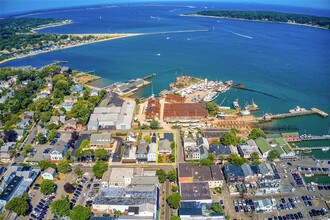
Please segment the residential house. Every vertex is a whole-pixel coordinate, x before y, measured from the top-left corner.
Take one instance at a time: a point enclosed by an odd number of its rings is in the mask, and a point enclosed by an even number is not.
[[[211,144],[209,147],[208,153],[212,153],[214,154],[216,158],[220,158],[220,156],[228,157],[231,153],[231,150],[229,146],[225,146],[221,144]]]
[[[91,134],[89,146],[91,147],[89,148],[112,148],[112,134],[108,132],[103,132],[105,133],[95,133]]]
[[[42,135],[43,133],[44,137],[46,137],[47,138],[49,134],[49,132],[46,128],[42,128],[39,124],[37,127],[37,134],[41,133]]]
[[[84,91],[84,87],[81,85],[76,85],[71,87],[71,91],[75,93],[80,95],[81,97],[83,95]]]
[[[135,145],[134,147],[132,142],[126,142],[125,144],[125,148],[121,159],[122,163],[136,163],[136,151],[137,149]]]
[[[60,73],[70,74],[72,72],[71,68],[70,68],[66,66],[62,66],[60,70]]]
[[[90,93],[90,96],[98,96],[99,95],[99,91],[96,89],[92,89]]]
[[[10,153],[14,148],[15,150],[15,146],[16,142],[6,142],[8,143],[4,143],[1,147],[0,152],[0,156],[1,160],[9,160],[10,158]]]
[[[253,147],[250,145],[246,143],[247,144],[238,145],[238,151],[241,157],[247,158],[251,158],[251,156],[254,152],[258,153],[260,159],[261,157],[261,156],[259,152],[258,147]]]
[[[34,112],[32,111],[27,111],[29,112],[24,112],[23,119],[31,119],[32,120],[34,116]]]
[[[37,97],[33,99],[34,102],[41,98],[48,98],[49,97],[49,93],[37,93],[36,96]]]
[[[58,126],[60,125],[60,117],[58,116],[51,116],[51,118],[48,124],[54,124]]]
[[[173,133],[165,133],[164,132],[163,137],[162,139],[167,140],[171,142],[174,142],[174,137]]]
[[[244,174],[244,182],[248,184],[248,185],[255,186],[257,185],[258,178],[257,177],[253,171],[252,170],[249,164],[247,163],[243,163],[245,164],[241,165],[241,168]]]
[[[262,156],[262,158],[267,158],[269,153],[272,149],[269,144],[266,140],[266,139],[262,137],[258,137],[255,141],[255,142],[257,145]]]
[[[149,147],[148,143],[144,140],[140,140],[138,143],[137,149],[136,152],[136,158],[138,162],[147,162],[148,158]]]
[[[70,119],[66,121],[65,120],[64,126],[64,130],[73,130],[71,131],[77,130],[77,123],[78,125],[77,119],[73,118]]]
[[[30,126],[31,124],[31,120],[29,119],[24,119],[20,122],[16,123],[16,127],[22,129],[24,129]]]
[[[126,187],[131,184],[132,178],[133,178],[134,170],[133,168],[112,168],[109,181],[109,187]]]
[[[15,133],[16,131],[17,136],[16,137],[16,141],[20,141],[24,136],[26,134],[26,130],[24,129],[14,129]]]
[[[54,180],[56,176],[56,170],[54,168],[50,167],[48,168],[44,171],[43,171],[42,175],[41,175],[43,179],[52,180]]]
[[[72,107],[73,107],[73,103],[65,102],[61,104],[60,107],[60,108],[64,108],[66,112],[67,111],[71,111]]]
[[[77,96],[70,94],[72,95],[66,96],[64,96],[64,102],[67,103],[73,103],[77,102],[78,98],[77,100]]]
[[[243,182],[245,177],[244,173],[241,167],[239,166],[234,165],[230,164],[225,164],[223,170],[225,177],[227,182],[231,184],[239,182]]]
[[[210,143],[215,140],[217,140],[218,141],[223,134],[229,131],[229,129],[210,128],[204,128],[206,129],[202,129],[201,132],[202,136],[207,139]]]
[[[71,133],[62,133],[60,137],[54,145],[50,152],[49,157],[50,155],[50,160],[52,160],[56,161],[61,160],[65,157],[66,153],[68,150],[69,146],[69,142],[71,139]]]
[[[158,143],[158,154],[170,154],[172,153],[171,144],[172,144],[169,140],[165,139],[166,140],[159,140]]]
[[[148,159],[147,158],[148,162],[156,162],[157,154],[157,147],[156,143],[150,143],[149,146],[149,151],[147,155]]]
[[[187,161],[191,160],[195,161],[199,161],[201,158],[201,153],[199,148],[196,147],[198,146],[189,146],[184,148],[185,156],[185,160]]]
[[[197,139],[196,143],[197,147],[199,147],[204,146],[208,151],[209,149],[209,144],[207,139],[203,137],[201,137]]]

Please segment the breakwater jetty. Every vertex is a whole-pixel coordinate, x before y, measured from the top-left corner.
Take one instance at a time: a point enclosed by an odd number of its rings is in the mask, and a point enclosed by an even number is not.
[[[281,119],[291,117],[303,116],[307,115],[311,115],[316,114],[322,117],[328,117],[328,113],[327,113],[316,108],[311,108],[310,110],[302,109],[298,111],[291,111],[287,113],[277,114],[266,114],[262,117],[257,119],[260,121],[270,121],[274,119]]]
[[[241,89],[244,90],[258,93],[271,97],[284,100],[286,99],[278,96],[276,96],[274,95],[260,90],[248,88],[244,85],[242,84],[238,84],[234,86],[233,87],[237,89]]]

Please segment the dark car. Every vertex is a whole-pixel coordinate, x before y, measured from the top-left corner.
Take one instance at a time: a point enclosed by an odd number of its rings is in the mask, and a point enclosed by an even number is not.
[[[88,184],[87,187],[88,190],[91,186],[91,184]]]
[[[76,190],[80,192],[82,191],[82,188],[77,188]]]
[[[235,207],[235,211],[238,212],[239,212],[239,209],[236,205]]]

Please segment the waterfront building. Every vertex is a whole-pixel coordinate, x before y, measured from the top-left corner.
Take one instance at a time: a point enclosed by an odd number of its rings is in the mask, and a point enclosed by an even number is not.
[[[299,133],[297,132],[283,132],[285,133],[281,133],[281,136],[287,141],[298,141],[299,139]]]
[[[258,137],[255,141],[255,142],[257,145],[261,154],[263,159],[267,158],[269,153],[272,149],[269,144],[266,140],[266,139],[262,137]]]
[[[160,112],[161,106],[159,98],[152,97],[148,99],[148,103],[146,109],[146,118],[147,120],[158,119],[160,118]]]
[[[165,103],[164,108],[164,119],[165,121],[178,120],[189,120],[196,119],[200,120],[201,118],[205,118],[208,116],[208,112],[206,108],[204,103],[174,103],[168,104],[170,103]]]
[[[185,102],[185,98],[179,95],[171,94],[167,94],[165,98],[166,103],[167,102],[174,103],[183,103]]]

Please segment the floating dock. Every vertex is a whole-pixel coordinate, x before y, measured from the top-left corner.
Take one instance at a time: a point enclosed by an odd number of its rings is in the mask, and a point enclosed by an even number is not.
[[[316,108],[312,108],[309,110],[302,110],[297,112],[293,112],[278,114],[265,114],[262,118],[258,118],[258,120],[263,121],[270,121],[274,119],[281,119],[289,117],[294,117],[308,115],[316,114],[322,117],[328,117],[328,115],[327,113]]]

